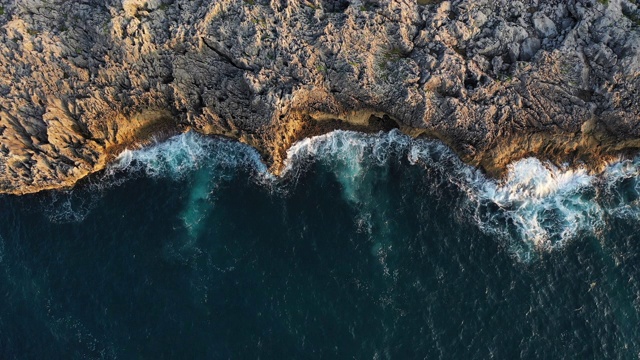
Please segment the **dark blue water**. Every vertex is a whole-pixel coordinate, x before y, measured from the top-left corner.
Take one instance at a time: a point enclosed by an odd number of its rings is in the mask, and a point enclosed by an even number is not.
[[[482,359],[537,358],[544,359],[607,358],[634,359],[640,355],[640,233],[636,161],[612,165],[603,176],[594,177],[580,171],[561,170],[531,159],[514,164],[506,181],[494,182],[462,164],[439,143],[412,141],[396,133],[370,136],[341,132],[299,144],[290,154],[292,161],[283,178],[277,179],[267,173],[252,150],[238,144],[187,134],[151,149],[125,154],[118,165],[83,182],[74,190],[0,199],[0,359],[168,358],[231,358]]]

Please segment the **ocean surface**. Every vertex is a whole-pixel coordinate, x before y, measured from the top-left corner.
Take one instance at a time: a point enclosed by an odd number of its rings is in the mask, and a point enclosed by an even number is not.
[[[239,143],[187,133],[143,150],[126,151],[108,170],[82,181],[74,190],[17,197],[0,196],[0,358],[5,359],[295,359],[516,359],[637,359],[640,355],[640,158],[613,163],[597,177],[584,171],[559,168],[532,158],[513,163],[504,181],[491,180],[462,162],[445,146],[432,140],[412,140],[395,131],[371,135],[338,131],[299,142],[289,152],[289,161],[282,177],[271,176],[253,149]]]

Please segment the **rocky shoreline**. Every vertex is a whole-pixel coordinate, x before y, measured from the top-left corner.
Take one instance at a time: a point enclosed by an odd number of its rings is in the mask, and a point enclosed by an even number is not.
[[[611,157],[634,153],[640,146],[639,96],[640,82],[640,11],[635,1],[619,0],[520,1],[356,0],[225,0],[215,1],[167,0],[0,0],[0,193],[22,194],[72,186],[78,180],[105,167],[121,150],[190,129],[204,134],[228,136],[256,147],[276,174],[281,167],[287,150],[296,140],[338,129],[373,131],[397,128],[410,135],[435,137],[447,143],[466,161],[498,177],[508,163],[528,155],[598,169]]]

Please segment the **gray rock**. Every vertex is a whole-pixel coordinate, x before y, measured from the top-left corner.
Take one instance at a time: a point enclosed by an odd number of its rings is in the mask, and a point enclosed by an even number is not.
[[[553,21],[543,14],[535,14],[533,20],[534,26],[538,33],[542,37],[553,37],[558,34],[556,26]]]
[[[534,37],[524,39],[520,47],[520,60],[524,61],[528,61],[532,60],[535,55],[541,48],[541,43],[539,39]]]
[[[298,139],[340,128],[376,131],[378,124],[393,122],[413,136],[426,135],[443,139],[465,160],[497,175],[509,161],[532,154],[557,160],[596,164],[607,155],[640,147],[640,108],[636,95],[640,89],[640,35],[634,23],[625,19],[616,0],[606,7],[589,0],[525,0],[510,2],[487,0],[416,1],[366,0],[244,0],[0,0],[3,11],[0,20],[0,193],[25,193],[73,185],[78,179],[101,169],[123,149],[186,130],[231,137],[255,146],[273,170],[277,171],[289,146]],[[637,11],[637,5],[625,2],[628,11]]]

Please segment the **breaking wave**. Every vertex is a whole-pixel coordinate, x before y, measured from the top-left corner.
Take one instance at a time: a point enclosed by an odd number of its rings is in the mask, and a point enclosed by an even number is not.
[[[256,150],[244,144],[220,138],[210,138],[190,132],[172,137],[166,141],[153,146],[137,150],[125,150],[107,170],[108,175],[119,171],[142,172],[151,177],[163,177],[182,178],[190,172],[205,166],[219,169],[245,167],[253,169],[258,176],[265,179],[273,178],[264,164]]]
[[[202,230],[203,221],[213,206],[217,189],[222,182],[232,178],[238,168],[243,168],[249,170],[253,179],[257,182],[266,185],[274,182],[275,178],[268,170],[255,149],[241,143],[220,138],[210,138],[189,132],[171,138],[167,141],[154,146],[136,150],[125,150],[107,170],[108,175],[113,175],[119,172],[142,173],[150,177],[168,177],[179,180],[191,175],[190,191],[186,205],[180,215],[192,241],[196,239]]]
[[[228,140],[207,138],[194,133],[188,133],[176,136],[163,143],[140,150],[126,150],[110,167],[106,173],[131,172],[142,173],[147,176],[181,178],[203,169],[208,171],[197,176],[189,202],[182,215],[187,227],[198,233],[198,224],[206,210],[202,203],[211,202],[217,182],[233,175],[238,167],[250,168],[256,181],[272,189],[283,188],[283,179],[296,178],[305,168],[306,164],[318,161],[326,163],[341,185],[345,200],[358,205],[363,214],[353,221],[362,222],[362,229],[371,228],[367,221],[379,221],[375,217],[375,202],[367,200],[374,193],[367,175],[373,167],[385,165],[392,161],[400,161],[423,170],[425,184],[436,191],[443,186],[451,186],[460,193],[460,200],[452,205],[463,221],[471,221],[484,232],[505,241],[516,256],[525,261],[534,258],[538,253],[555,249],[580,236],[597,235],[605,226],[607,216],[640,218],[639,204],[640,198],[640,159],[620,161],[611,165],[600,175],[591,175],[584,169],[569,169],[531,158],[511,163],[504,179],[490,179],[473,167],[465,164],[445,145],[436,140],[412,139],[395,130],[388,133],[366,134],[348,131],[337,131],[300,141],[290,148],[282,177],[278,178],[269,173],[257,152],[249,146]]]
[[[298,164],[312,158],[331,163],[337,178],[342,185],[346,199],[357,203],[366,210],[366,202],[362,199],[372,193],[365,175],[372,166],[380,166],[389,161],[405,161],[412,166],[420,166],[425,172],[425,186],[436,189],[442,186],[453,186],[463,194],[455,209],[463,221],[473,221],[483,232],[504,240],[520,260],[529,261],[542,251],[549,251],[563,246],[569,241],[581,236],[596,235],[605,228],[607,216],[640,218],[640,159],[620,161],[610,165],[601,175],[591,175],[584,169],[561,168],[534,158],[526,158],[509,165],[505,178],[498,180],[486,177],[481,171],[462,162],[452,150],[439,141],[420,139],[414,140],[394,130],[388,133],[369,135],[346,131],[336,131],[329,134],[300,141],[289,150],[287,170],[294,171]],[[366,213],[361,217],[370,219],[372,214]]]

